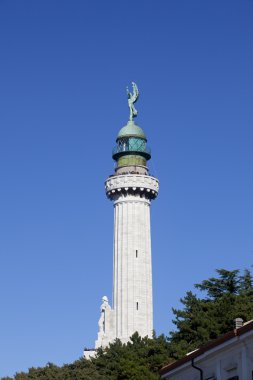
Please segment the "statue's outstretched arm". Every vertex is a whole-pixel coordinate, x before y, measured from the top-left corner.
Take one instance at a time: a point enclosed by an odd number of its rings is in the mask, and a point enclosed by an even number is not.
[[[128,98],[132,98],[132,95],[127,86],[126,89],[126,90]]]

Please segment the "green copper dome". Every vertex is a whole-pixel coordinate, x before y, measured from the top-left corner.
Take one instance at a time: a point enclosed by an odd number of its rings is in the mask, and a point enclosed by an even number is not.
[[[147,141],[147,140],[146,136],[144,132],[139,126],[134,123],[134,121],[128,121],[127,125],[122,128],[121,129],[118,134],[117,139],[118,140],[122,138],[129,137],[135,137],[143,139]]]

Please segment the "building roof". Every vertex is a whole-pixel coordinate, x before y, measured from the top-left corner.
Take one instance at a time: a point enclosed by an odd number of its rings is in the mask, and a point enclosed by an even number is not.
[[[246,333],[251,330],[253,330],[253,320],[247,322],[241,327],[233,330],[208,343],[199,348],[180,359],[174,362],[163,367],[160,371],[160,375],[166,374],[173,370],[190,361],[198,357],[212,349],[215,348],[224,343],[235,337],[240,336]]]
[[[128,123],[122,128],[120,130],[117,137],[117,140],[123,137],[138,137],[146,140],[146,137],[144,131],[139,126],[134,123],[134,121],[128,121]]]

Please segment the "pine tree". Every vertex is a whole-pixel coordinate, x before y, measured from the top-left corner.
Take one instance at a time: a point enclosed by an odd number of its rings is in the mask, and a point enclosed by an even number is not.
[[[240,294],[251,295],[253,294],[253,278],[249,269],[245,269],[243,275],[239,277],[239,292]]]
[[[215,278],[213,277],[203,281],[199,284],[195,284],[194,286],[202,291],[206,291],[209,298],[215,300],[221,297],[225,294],[238,294],[239,288],[240,288],[238,274],[239,270],[230,271],[223,269],[218,269],[215,271],[219,274],[219,278]]]
[[[191,292],[187,292],[186,296],[181,301],[183,309],[172,309],[175,316],[174,324],[178,330],[170,332],[169,339],[171,346],[171,355],[176,359],[227,332],[233,329],[234,325],[234,319],[239,317],[246,321],[253,318],[253,295],[252,276],[250,270],[245,270],[243,275],[239,276],[239,270],[230,271],[223,269],[217,269],[218,278],[212,277],[194,286],[206,294],[206,298],[199,298]]]

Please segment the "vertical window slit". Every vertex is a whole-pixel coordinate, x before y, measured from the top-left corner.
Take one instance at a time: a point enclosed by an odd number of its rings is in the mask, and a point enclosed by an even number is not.
[[[138,310],[139,306],[138,302],[136,302],[136,310]]]
[[[136,250],[136,259],[138,256],[138,250]]]

